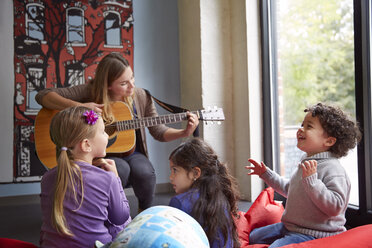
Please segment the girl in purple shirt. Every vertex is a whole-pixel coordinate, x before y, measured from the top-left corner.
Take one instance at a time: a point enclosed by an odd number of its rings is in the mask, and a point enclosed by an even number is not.
[[[44,174],[41,183],[41,195],[42,223],[40,241],[40,247],[94,247],[94,243],[97,239],[103,243],[109,242],[131,221],[129,205],[121,185],[114,161],[107,159],[97,159],[105,156],[108,139],[102,118],[92,110],[81,106],[68,108],[59,112],[53,117],[50,127],[51,138],[56,146],[57,166]]]

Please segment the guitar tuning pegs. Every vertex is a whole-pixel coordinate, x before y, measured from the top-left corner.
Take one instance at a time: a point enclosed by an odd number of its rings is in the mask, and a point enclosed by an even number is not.
[[[213,109],[216,111],[217,111],[218,107],[216,106],[215,105]]]

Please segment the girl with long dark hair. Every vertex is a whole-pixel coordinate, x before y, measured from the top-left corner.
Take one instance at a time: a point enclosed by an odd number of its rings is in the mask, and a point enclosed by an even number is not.
[[[238,193],[235,180],[229,173],[226,164],[221,163],[215,151],[204,140],[197,138],[193,138],[180,145],[171,153],[169,158],[171,171],[170,180],[177,195],[172,198],[169,205],[177,208],[189,214],[197,220],[205,230],[212,248],[223,247],[231,248],[239,247],[239,241],[234,220],[238,215],[237,201],[238,197]]]

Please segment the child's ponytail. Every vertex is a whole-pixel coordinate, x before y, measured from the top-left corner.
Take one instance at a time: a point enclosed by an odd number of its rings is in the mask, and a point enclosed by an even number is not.
[[[84,191],[83,190],[83,184],[81,170],[77,165],[73,163],[73,159],[69,157],[71,157],[70,152],[66,147],[61,147],[57,160],[58,164],[57,170],[58,170],[55,187],[52,214],[52,223],[53,225],[59,233],[69,236],[73,236],[73,234],[70,230],[66,221],[64,214],[64,209],[63,204],[68,188],[72,191],[76,202],[78,202],[76,189],[75,188],[76,182],[76,178],[80,179],[79,185],[81,185],[81,197],[79,207],[76,209],[79,209],[82,204]]]
[[[65,197],[73,197],[77,204],[76,212],[82,205],[84,196],[83,179],[82,173],[79,166],[74,163],[74,159],[71,150],[73,147],[85,138],[93,137],[95,130],[95,126],[87,124],[85,115],[83,113],[90,109],[80,106],[78,107],[68,108],[57,113],[52,119],[50,127],[50,134],[52,141],[56,144],[57,170],[54,192],[53,206],[51,216],[51,222],[58,232],[64,235],[73,236],[73,234],[70,230],[66,221],[64,213],[64,201]],[[81,196],[78,200],[77,188]]]

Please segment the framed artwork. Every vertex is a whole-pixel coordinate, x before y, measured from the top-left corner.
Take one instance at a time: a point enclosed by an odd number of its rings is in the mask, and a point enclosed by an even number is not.
[[[68,87],[86,83],[93,78],[96,67],[102,57],[111,52],[121,53],[133,66],[133,31],[132,0],[114,0],[110,1],[98,0],[65,1],[55,0],[13,0],[14,8],[14,72],[15,76],[14,87],[15,91],[14,98],[14,156],[13,160],[14,172],[14,182],[39,181],[47,169],[43,165],[36,156],[34,137],[34,120],[41,107],[35,100],[36,93],[44,88],[59,87]]]

